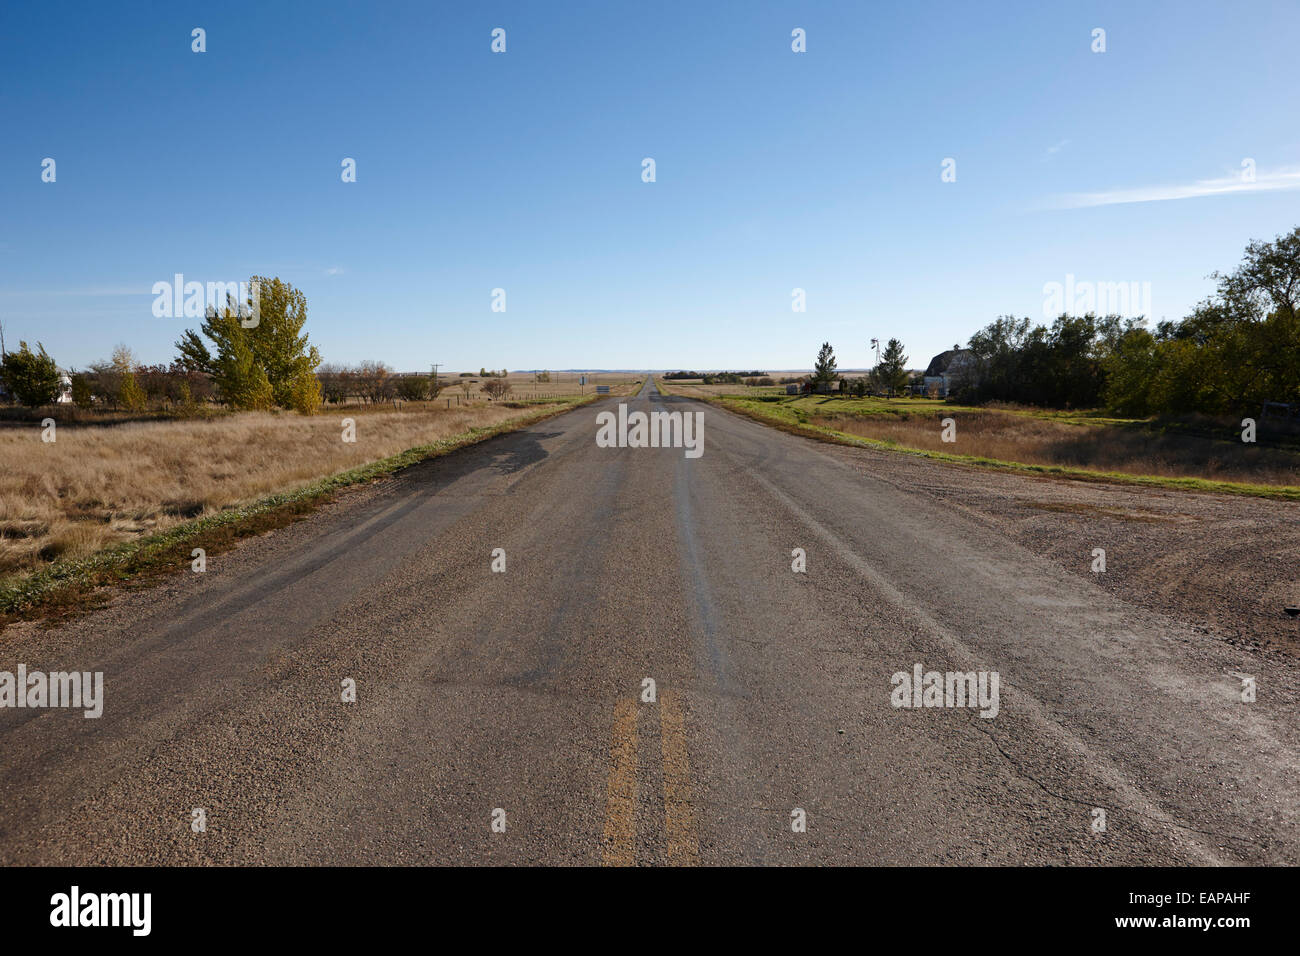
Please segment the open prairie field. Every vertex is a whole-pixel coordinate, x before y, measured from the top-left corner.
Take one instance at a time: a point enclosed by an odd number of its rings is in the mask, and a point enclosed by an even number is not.
[[[237,413],[199,419],[179,419],[107,425],[60,424],[55,442],[43,442],[38,424],[0,427],[0,575],[37,568],[55,559],[81,557],[110,545],[231,507],[474,429],[494,426],[528,414],[507,398],[506,403],[476,403],[447,408],[443,402],[407,403],[398,412],[389,405],[324,409],[324,414],[306,418],[292,413]],[[343,441],[343,419],[351,416],[355,424],[355,442]]]
[[[739,396],[749,398],[761,396],[785,395],[785,386],[750,386],[742,384],[705,384],[699,379],[676,379],[665,381],[660,377],[656,377],[656,382],[664,393],[694,398],[718,398],[724,396]]]
[[[613,395],[634,395],[644,376],[632,373],[606,372],[559,372],[551,371],[549,382],[537,382],[533,372],[511,372],[506,376],[511,388],[506,400],[526,400],[569,397],[594,394],[596,385],[609,385]],[[469,384],[471,401],[486,398],[483,386],[488,378],[477,375],[462,377],[457,373],[441,373],[440,378],[444,386],[440,398],[452,398],[454,407],[455,395],[464,395],[463,383]],[[579,379],[581,375],[586,375],[586,385],[581,385]]]

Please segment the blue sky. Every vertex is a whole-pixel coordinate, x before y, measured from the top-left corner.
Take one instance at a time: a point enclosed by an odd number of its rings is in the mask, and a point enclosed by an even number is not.
[[[846,368],[871,365],[870,338],[902,338],[914,368],[1005,312],[1042,320],[1045,282],[1150,282],[1153,317],[1179,317],[1213,289],[1208,273],[1233,267],[1251,238],[1271,238],[1300,224],[1300,85],[1293,81],[1300,3],[931,4],[799,3],[262,3],[6,4],[0,18],[0,315],[9,345],[40,339],[63,366],[85,366],[124,341],[146,362],[169,362],[186,319],[153,317],[151,286],[178,273],[201,282],[277,274],[307,294],[310,336],[328,361],[382,360],[400,369],[504,367],[806,367],[827,339]],[[1256,187],[1229,191],[1246,157],[1256,161]],[[507,53],[490,52],[492,28],[506,29]],[[357,183],[340,181],[342,158],[357,160]],[[191,52],[192,28],[206,29],[207,53]],[[490,311],[492,289],[506,289],[507,312]],[[657,182],[641,182],[642,158],[655,158]],[[44,157],[56,159],[57,182],[40,181]],[[791,52],[793,28],[806,30],[807,53]],[[791,311],[793,288],[806,289],[807,312]],[[1091,52],[1093,28],[1106,30],[1106,53]],[[956,182],[941,182],[941,163],[956,159]]]

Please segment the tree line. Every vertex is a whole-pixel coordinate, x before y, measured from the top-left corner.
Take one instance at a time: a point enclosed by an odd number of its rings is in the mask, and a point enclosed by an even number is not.
[[[168,365],[142,365],[126,345],[118,345],[110,358],[69,373],[72,404],[82,408],[96,406],[138,412],[154,407],[195,407],[214,400],[238,410],[290,409],[312,415],[323,402],[380,402],[400,398],[413,401],[436,398],[443,385],[436,375],[399,375],[382,362],[364,361],[354,366],[325,365],[304,330],[308,311],[304,293],[278,278],[253,277],[248,286],[259,291],[256,310],[251,301],[240,304],[229,294],[224,305],[209,304],[199,330],[187,329],[176,343],[177,357]],[[38,341],[35,351],[24,341],[0,360],[0,380],[14,399],[30,407],[48,405],[63,397],[65,390],[57,364]],[[490,397],[501,398],[510,391],[503,369],[483,386]]]
[[[178,354],[170,365],[142,366],[125,344],[116,347],[111,358],[69,373],[72,403],[87,408],[95,404],[139,412],[155,404],[196,405],[216,398],[234,409],[265,410],[277,407],[294,409],[307,415],[316,412],[322,400],[321,384],[315,373],[322,359],[303,331],[307,315],[305,295],[283,280],[253,277],[248,286],[258,290],[257,308],[251,300],[241,304],[230,294],[224,304],[208,304],[200,331],[186,330],[176,345]],[[13,397],[32,408],[63,398],[64,387],[57,365],[39,342],[35,351],[22,341],[17,352],[6,352],[0,365],[0,379]]]
[[[72,403],[81,408],[89,408],[97,402],[108,407],[129,411],[142,411],[151,406],[183,406],[209,401],[215,397],[215,388],[207,375],[187,369],[176,363],[169,365],[142,365],[126,345],[118,345],[110,358],[94,363],[83,371],[72,370],[69,375],[70,396]],[[9,393],[19,402],[31,408],[53,403],[65,390],[57,364],[40,343],[34,352],[24,340],[17,351],[5,353],[0,375]]]
[[[1064,408],[1103,407],[1119,415],[1142,417],[1192,413],[1233,414],[1273,401],[1300,404],[1300,229],[1270,241],[1254,241],[1246,247],[1242,261],[1233,272],[1212,274],[1217,290],[1182,320],[1160,322],[1151,330],[1144,319],[1060,315],[1050,326],[1032,326],[1027,318],[1001,317],[972,336],[968,345],[976,358],[970,373],[953,396],[959,401],[1005,401]]]
[[[1057,408],[1099,408],[1130,417],[1234,414],[1277,401],[1300,409],[1300,235],[1299,227],[1273,241],[1250,242],[1238,267],[1229,273],[1213,272],[1217,290],[1182,320],[1160,322],[1148,329],[1146,318],[1062,314],[1049,325],[1036,325],[1028,319],[1002,315],[970,337],[963,361],[949,372],[948,400],[968,405],[996,401]],[[858,380],[840,377],[831,344],[823,343],[807,381],[813,390],[852,394],[901,393],[912,378],[901,341],[891,338],[875,370]]]
[[[675,380],[688,380],[701,379],[704,384],[742,384],[751,379],[765,379],[768,375],[763,371],[741,371],[701,372],[682,370],[663,373],[662,379],[670,381]],[[773,384],[769,379],[765,384]]]
[[[351,400],[374,403],[393,401],[396,397],[410,402],[435,398],[447,384],[431,372],[430,375],[397,373],[383,362],[366,360],[352,366],[329,363],[321,366],[317,373],[324,400],[332,404],[338,404]]]

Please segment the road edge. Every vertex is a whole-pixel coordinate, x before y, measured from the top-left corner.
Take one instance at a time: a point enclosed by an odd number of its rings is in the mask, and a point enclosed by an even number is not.
[[[559,416],[596,401],[597,395],[563,400],[550,407],[536,409],[491,426],[476,428],[332,475],[325,476],[300,487],[261,497],[243,506],[220,511],[135,540],[121,543],[74,560],[56,562],[29,574],[12,576],[0,584],[0,634],[11,624],[21,621],[65,620],[90,611],[105,603],[118,588],[148,586],[187,567],[192,557],[190,548],[202,535],[205,554],[223,553],[249,538],[292,524],[334,500],[343,491],[391,476],[407,468]]]

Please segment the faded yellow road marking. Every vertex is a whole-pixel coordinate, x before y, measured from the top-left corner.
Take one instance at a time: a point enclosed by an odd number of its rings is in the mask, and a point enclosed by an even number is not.
[[[692,801],[689,757],[686,743],[684,715],[676,694],[670,690],[662,690],[659,695],[661,722],[661,736],[664,770],[664,788],[668,862],[675,866],[693,866],[699,863],[699,847]]]
[[[635,866],[636,809],[637,801],[637,703],[632,698],[616,701],[612,735],[602,864],[608,866]]]

